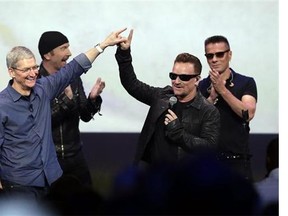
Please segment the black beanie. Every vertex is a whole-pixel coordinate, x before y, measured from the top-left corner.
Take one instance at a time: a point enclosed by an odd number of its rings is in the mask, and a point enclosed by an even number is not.
[[[55,48],[69,42],[66,36],[61,33],[62,32],[54,31],[46,31],[48,32],[44,32],[41,36],[38,45],[38,49],[41,56],[42,57],[46,54],[51,51]]]

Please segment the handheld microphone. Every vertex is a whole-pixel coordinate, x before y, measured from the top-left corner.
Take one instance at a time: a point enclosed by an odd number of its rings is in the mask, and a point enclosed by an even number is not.
[[[169,101],[170,109],[174,108],[173,107],[177,102],[177,98],[174,96],[173,96],[169,98]]]

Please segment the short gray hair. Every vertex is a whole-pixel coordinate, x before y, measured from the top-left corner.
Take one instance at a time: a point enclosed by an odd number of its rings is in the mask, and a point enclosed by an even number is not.
[[[17,46],[13,48],[12,48],[8,53],[6,57],[6,62],[7,68],[16,67],[17,67],[18,60],[19,61],[25,59],[29,59],[34,58],[35,60],[35,57],[31,50],[23,46]]]

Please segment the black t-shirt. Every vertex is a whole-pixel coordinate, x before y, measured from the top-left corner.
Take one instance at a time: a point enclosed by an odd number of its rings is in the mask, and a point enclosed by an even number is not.
[[[156,129],[150,141],[147,146],[144,154],[143,159],[144,160],[150,163],[153,163],[161,161],[161,162],[166,161],[177,161],[178,159],[178,146],[177,144],[170,141],[165,135],[165,123],[164,125],[165,115],[169,112],[167,111],[162,114],[159,118],[156,124]],[[175,113],[180,121],[181,123],[183,109],[189,104],[192,102],[190,100],[189,102],[183,103],[178,102],[174,105],[172,109]]]
[[[243,118],[239,117],[231,108],[221,96],[218,96],[218,100],[215,105],[218,109],[220,113],[221,126],[220,133],[219,142],[220,150],[226,152],[234,153],[243,154],[249,153],[249,134],[250,128],[248,122],[245,126],[244,123]],[[256,84],[253,78],[242,75],[237,73],[231,69],[232,74],[226,83],[226,87],[234,96],[240,100],[245,95],[252,95],[257,101],[257,91]],[[209,89],[211,82],[209,76],[199,82],[199,89],[204,97],[208,98],[210,94]]]

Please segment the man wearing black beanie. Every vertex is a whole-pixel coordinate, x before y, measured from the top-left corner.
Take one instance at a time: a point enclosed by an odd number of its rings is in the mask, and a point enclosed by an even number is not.
[[[90,121],[96,113],[100,111],[102,100],[100,95],[105,86],[105,82],[98,78],[87,99],[84,89],[81,78],[79,77],[72,83],[59,95],[51,102],[52,118],[52,127],[53,139],[56,149],[58,160],[63,171],[63,174],[76,177],[82,185],[92,187],[92,182],[91,175],[85,158],[82,149],[82,142],[80,138],[79,123],[80,119],[85,122]],[[47,76],[53,74],[66,64],[71,54],[69,47],[69,42],[66,36],[60,32],[56,31],[47,31],[42,34],[38,43],[38,47],[42,60],[39,71],[41,76]]]
[[[39,40],[38,47],[41,58],[43,59],[45,54],[46,54],[53,50],[53,49],[66,43],[69,43],[68,39],[65,35],[60,32],[56,31],[47,31],[42,34]]]

